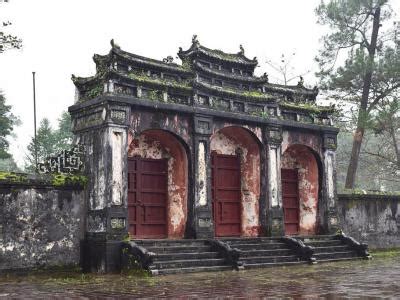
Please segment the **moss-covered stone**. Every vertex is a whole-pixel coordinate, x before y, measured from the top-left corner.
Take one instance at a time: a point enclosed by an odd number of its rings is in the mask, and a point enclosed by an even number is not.
[[[73,175],[57,174],[53,174],[52,177],[52,184],[55,186],[77,185],[85,186],[88,180],[87,176],[81,175]]]
[[[164,86],[169,87],[186,90],[186,91],[190,91],[193,89],[192,88],[187,82],[183,81],[181,82],[159,78],[153,78],[148,76],[144,74],[140,74],[135,72],[132,72],[128,74],[129,78],[133,79],[138,82],[143,83],[155,84],[156,85],[166,87]]]
[[[10,172],[0,172],[0,182],[3,181],[3,182],[20,183],[26,183],[27,181],[27,174],[18,173]]]

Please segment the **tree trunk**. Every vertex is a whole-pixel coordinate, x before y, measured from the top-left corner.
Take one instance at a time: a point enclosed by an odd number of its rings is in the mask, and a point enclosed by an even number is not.
[[[379,5],[373,14],[374,18],[370,44],[368,48],[369,60],[366,72],[364,77],[363,88],[358,115],[357,126],[353,139],[353,143],[351,155],[346,177],[345,188],[350,189],[354,188],[356,174],[358,165],[359,155],[365,131],[365,122],[367,118],[368,114],[367,110],[368,108],[368,102],[372,76],[373,70],[373,65],[377,42],[378,33],[380,25],[380,13],[381,9]]]

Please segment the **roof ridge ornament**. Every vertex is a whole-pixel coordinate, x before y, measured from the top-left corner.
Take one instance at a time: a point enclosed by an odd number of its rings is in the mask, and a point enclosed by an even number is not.
[[[116,42],[115,44],[114,39],[111,39],[110,43],[113,49],[116,48],[116,49],[120,49],[120,47]]]
[[[304,87],[304,78],[301,76],[299,76],[300,78],[298,83],[297,84],[298,87]]]
[[[244,56],[245,55],[245,51],[241,43],[239,47],[240,49],[240,51],[238,53],[239,55]]]
[[[196,34],[194,34],[192,38],[192,42],[193,46],[197,48],[197,46],[198,48],[200,44],[199,42]]]
[[[264,74],[260,77],[266,81],[267,84],[269,81],[268,75],[265,71]]]

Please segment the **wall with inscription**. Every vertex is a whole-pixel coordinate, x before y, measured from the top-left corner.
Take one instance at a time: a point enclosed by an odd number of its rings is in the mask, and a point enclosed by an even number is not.
[[[78,265],[80,256],[80,243],[84,233],[84,191],[79,187],[56,187],[44,182],[20,183],[0,182],[0,271],[11,270],[17,270],[57,266]]]

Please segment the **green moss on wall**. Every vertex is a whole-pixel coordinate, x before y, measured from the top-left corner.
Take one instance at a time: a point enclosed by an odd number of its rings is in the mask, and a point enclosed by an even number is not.
[[[85,186],[87,183],[88,179],[86,176],[82,175],[74,175],[56,174],[52,174],[52,184],[55,186],[77,185]]]

